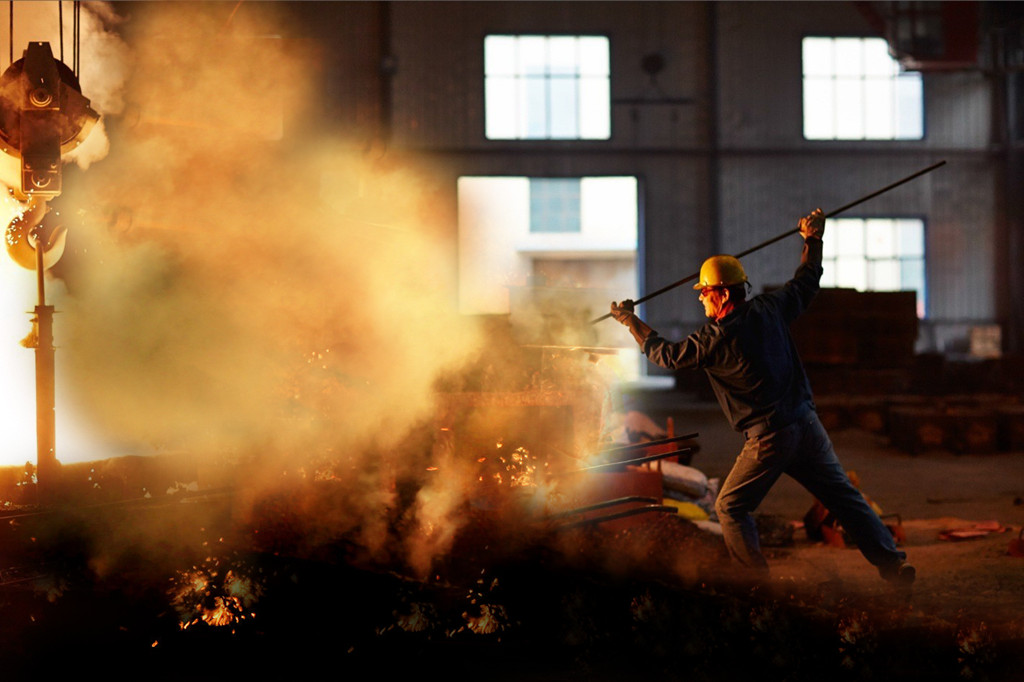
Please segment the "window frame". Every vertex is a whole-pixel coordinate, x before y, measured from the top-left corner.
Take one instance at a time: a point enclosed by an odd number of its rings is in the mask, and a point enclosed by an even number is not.
[[[537,32],[516,33],[510,32],[486,32],[481,42],[482,56],[482,74],[481,83],[483,140],[495,143],[535,143],[539,142],[572,143],[592,143],[607,142],[613,139],[612,92],[612,41],[608,33],[567,33]],[[575,132],[570,136],[554,135],[552,129],[550,83],[565,76],[553,79],[550,70],[550,63],[545,61],[545,74],[539,78],[545,89],[543,103],[545,111],[544,134],[540,136],[533,136],[515,131],[512,135],[493,137],[489,136],[489,80],[492,76],[488,69],[487,44],[488,38],[542,38],[546,41],[553,38],[599,38],[605,41],[607,52],[607,62],[601,66],[603,71],[597,77],[602,78],[607,100],[604,104],[606,121],[603,137],[583,136],[581,129],[585,128],[581,119],[584,109],[584,100],[579,91],[580,78],[591,78],[579,63],[570,77],[576,84],[574,94],[576,105],[574,126]],[[530,75],[517,73],[510,76],[518,81],[526,79]],[[517,92],[512,103],[519,106],[520,96]]]
[[[583,177],[529,177],[530,211],[529,233],[534,234],[582,234],[582,185]],[[551,222],[534,220],[540,213],[545,218],[550,218],[559,213],[559,218]],[[552,199],[556,199],[559,205],[558,210],[552,210]],[[569,212],[566,199],[572,201],[574,210]],[[534,194],[540,189],[545,195],[540,198]],[[563,229],[568,225],[573,229]],[[557,188],[554,193],[550,190]]]
[[[631,289],[640,292],[644,271],[643,250],[646,246],[642,227],[644,218],[644,178],[637,174],[536,175],[516,174],[467,174],[458,176],[456,181],[458,234],[459,308],[472,314],[480,314],[473,305],[467,305],[463,299],[464,283],[462,274],[465,263],[477,263],[477,258],[463,259],[473,253],[465,249],[465,245],[481,238],[479,233],[465,232],[462,209],[463,194],[461,186],[463,181],[476,182],[481,180],[524,181],[525,214],[521,217],[529,221],[529,181],[537,179],[572,179],[581,181],[581,232],[531,232],[528,222],[523,223],[526,228],[519,232],[486,219],[482,222],[490,225],[498,241],[505,240],[511,252],[523,258],[598,261],[631,259],[634,269]],[[596,207],[583,200],[586,193],[583,185],[588,181],[618,181],[631,179],[634,202],[616,202],[617,206],[632,207],[636,210],[631,220],[614,220],[614,232],[618,232],[624,224],[632,222],[628,240],[623,241],[608,230],[607,214],[593,212]],[[519,192],[503,187],[499,220],[505,220],[517,211],[508,211],[508,196]],[[587,219],[587,215],[600,215],[604,218],[596,222]],[[494,246],[493,242],[488,242],[491,250]]]
[[[884,38],[873,35],[855,34],[834,34],[808,33],[801,36],[799,43],[799,79],[801,88],[800,99],[800,134],[803,141],[811,143],[884,144],[906,144],[921,143],[928,139],[926,81],[922,72],[901,69],[901,73],[916,73],[920,81],[920,137],[871,137],[867,135],[866,125],[864,134],[860,137],[837,137],[832,123],[833,137],[808,137],[806,127],[808,111],[807,105],[806,82],[807,77],[803,54],[806,39],[815,38],[834,40],[846,39],[867,40],[879,40],[884,42]],[[830,77],[833,82],[837,79],[834,69]],[[857,77],[864,81],[864,74],[860,73]],[[895,101],[898,95],[894,88],[893,95]],[[898,65],[898,60],[892,58],[890,53],[890,57]],[[862,115],[867,107],[862,107]],[[898,74],[891,79],[899,78]],[[893,128],[897,127],[893,120]]]
[[[922,281],[923,290],[918,292],[920,298],[918,310],[918,320],[929,320],[930,295],[928,257],[928,221],[925,216],[917,214],[896,214],[892,215],[857,215],[837,217],[831,220],[853,220],[860,221],[866,230],[863,239],[863,253],[861,257],[866,270],[870,261],[879,261],[883,259],[868,258],[867,223],[872,220],[907,221],[919,221],[921,225],[921,253],[920,257],[922,272]],[[840,283],[836,283],[830,286],[840,288],[853,288],[859,291],[872,292],[894,291],[891,289],[878,289],[866,287],[862,290],[855,287],[849,287]],[[823,253],[823,268],[830,259],[835,268],[837,257],[830,258]],[[897,261],[901,262],[912,259],[897,256]],[[842,227],[833,227],[831,235],[835,235],[837,229]],[[826,238],[830,235],[830,230],[826,229]],[[908,289],[898,289],[895,291],[905,291]]]

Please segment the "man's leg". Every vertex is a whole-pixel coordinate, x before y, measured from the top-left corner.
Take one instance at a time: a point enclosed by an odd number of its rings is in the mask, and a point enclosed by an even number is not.
[[[827,433],[816,414],[812,414],[800,421],[804,428],[800,446],[801,454],[786,472],[807,489],[834,515],[868,561],[878,568],[883,577],[891,580],[899,578],[900,567],[904,564],[905,553],[897,549],[892,534],[849,479],[837,457]]]
[[[734,561],[745,568],[767,572],[767,563],[760,549],[759,537],[753,513],[785,469],[793,452],[794,441],[792,428],[787,428],[779,431],[746,441],[730,472],[724,482],[716,502],[716,510],[728,552]]]

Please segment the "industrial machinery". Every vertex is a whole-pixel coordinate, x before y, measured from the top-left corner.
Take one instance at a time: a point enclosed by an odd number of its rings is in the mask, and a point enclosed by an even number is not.
[[[99,118],[83,94],[73,70],[54,58],[48,42],[30,42],[22,59],[13,62],[0,77],[0,150],[20,160],[20,185],[10,188],[10,193],[25,209],[8,224],[5,234],[7,252],[20,266],[37,272],[38,301],[34,311],[32,332],[23,344],[34,348],[36,353],[37,447],[37,479],[44,496],[52,487],[58,466],[55,449],[53,307],[46,302],[43,272],[59,260],[64,250],[66,230],[62,226],[48,224],[49,201],[62,192],[62,155],[73,150],[86,138]]]

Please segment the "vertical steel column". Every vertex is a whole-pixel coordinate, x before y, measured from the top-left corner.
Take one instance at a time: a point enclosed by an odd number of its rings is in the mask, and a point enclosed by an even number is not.
[[[37,486],[40,502],[52,501],[58,484],[59,466],[56,458],[55,445],[55,353],[52,330],[54,307],[46,304],[43,259],[43,247],[40,234],[36,242],[36,264],[38,303],[34,310],[37,329],[37,339],[35,349],[37,435]]]
[[[1020,191],[1024,178],[1024,109],[1021,101],[1024,96],[1024,58],[1022,52],[1024,29],[1024,12],[1019,3],[986,3],[985,8],[990,52],[993,99],[993,143],[1000,151],[1001,164],[998,168],[997,213],[996,305],[997,315],[1004,328],[1003,350],[1012,355],[1020,355],[1024,350],[1024,216],[1024,199]]]

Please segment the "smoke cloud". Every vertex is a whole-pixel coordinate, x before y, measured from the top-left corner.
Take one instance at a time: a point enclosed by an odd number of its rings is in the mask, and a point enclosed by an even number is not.
[[[221,468],[267,490],[287,480],[341,479],[349,487],[343,505],[308,510],[321,528],[358,530],[369,553],[383,553],[398,477],[416,477],[420,483],[400,525],[407,531],[398,550],[417,572],[428,572],[432,559],[448,550],[459,527],[467,489],[478,481],[476,468],[433,442],[436,382],[481,355],[486,336],[472,319],[458,315],[455,298],[455,210],[430,168],[337,130],[317,128],[314,55],[304,53],[271,3],[171,3],[84,4],[82,90],[103,118],[65,172],[64,193],[55,202],[69,230],[66,255],[52,272],[59,385],[78,418],[88,424],[105,457],[183,452],[202,456],[207,473]],[[507,374],[526,374],[511,355],[494,358],[489,368]],[[58,458],[65,461],[75,444],[58,442]]]
[[[304,452],[387,444],[430,410],[431,387],[439,370],[462,359],[478,343],[474,329],[456,314],[446,285],[453,264],[440,236],[451,227],[439,221],[427,170],[400,163],[385,166],[334,131],[317,131],[317,136],[280,136],[282,127],[302,117],[310,95],[307,58],[276,37],[279,27],[249,12],[244,28],[226,21],[226,9],[179,3],[131,3],[123,25],[132,51],[129,59],[108,51],[125,77],[123,91],[103,91],[102,100],[124,111],[105,160],[77,176],[63,205],[74,213],[73,255],[64,272],[69,292],[61,322],[63,368],[72,374],[81,405],[105,434],[159,451],[182,449],[224,453],[248,447]]]

